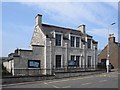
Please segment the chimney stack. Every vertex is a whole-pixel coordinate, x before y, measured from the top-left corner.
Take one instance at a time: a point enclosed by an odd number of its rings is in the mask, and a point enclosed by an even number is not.
[[[82,33],[86,33],[85,30],[85,25],[84,24],[79,26],[78,25],[78,30],[82,32]]]
[[[115,43],[115,38],[114,34],[109,34],[109,42],[114,43]]]
[[[35,18],[36,20],[35,25],[37,26],[38,24],[41,28],[42,22],[42,15],[38,14]]]

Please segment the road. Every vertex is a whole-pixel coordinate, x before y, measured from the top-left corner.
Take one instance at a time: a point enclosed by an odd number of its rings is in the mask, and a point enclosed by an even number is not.
[[[118,72],[109,72],[111,73],[106,74],[108,73],[96,74],[97,75],[84,76],[74,77],[61,79],[51,80],[39,81],[31,82],[19,83],[15,84],[3,85],[3,88],[118,88]]]

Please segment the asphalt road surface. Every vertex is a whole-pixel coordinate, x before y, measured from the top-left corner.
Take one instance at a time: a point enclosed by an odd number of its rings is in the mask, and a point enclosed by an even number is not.
[[[51,80],[40,81],[30,82],[20,83],[5,85],[1,86],[4,88],[118,88],[118,74],[120,73],[116,72],[109,72],[111,73],[106,74],[108,73],[96,74],[97,75],[84,76],[74,77],[61,79]]]

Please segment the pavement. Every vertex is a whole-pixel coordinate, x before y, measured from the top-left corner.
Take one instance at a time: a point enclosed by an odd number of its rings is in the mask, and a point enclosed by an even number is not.
[[[86,76],[73,77],[69,78],[58,79],[50,80],[40,81],[30,82],[20,83],[12,84],[4,85],[2,86],[3,90],[5,88],[118,88],[118,79],[120,79],[118,76],[119,73],[116,71],[111,71],[113,72],[99,74]]]

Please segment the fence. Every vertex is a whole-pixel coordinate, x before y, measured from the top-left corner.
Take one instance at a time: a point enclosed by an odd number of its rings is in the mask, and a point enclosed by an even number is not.
[[[101,67],[101,69],[95,65],[89,66],[84,65],[80,67],[74,66],[67,66],[57,67],[57,69],[54,65],[52,71],[53,73],[62,72],[73,72],[86,71],[90,71],[99,70],[103,70]]]
[[[83,76],[97,74],[104,73],[105,71],[105,70],[97,68],[97,67],[95,68],[91,67],[87,68],[86,66],[86,68],[74,67],[69,67],[55,68],[55,67],[51,69],[47,69],[46,72],[52,72],[51,74],[53,75],[42,75],[42,72],[46,69],[15,69],[15,71],[16,75],[14,76],[10,76],[4,77],[2,78],[2,82],[3,84],[7,83],[5,84],[12,83],[27,82],[31,81],[44,80],[58,79],[63,78],[74,77],[79,76]]]
[[[53,66],[52,69],[38,69],[36,68],[37,69],[33,68],[29,69],[31,68],[27,69],[16,69],[12,70],[12,73],[15,73],[12,75],[14,75],[17,76],[15,75],[20,76],[36,76],[43,75],[44,72],[46,72],[46,74],[51,75],[53,75],[57,73],[65,73],[63,72],[67,73],[74,72],[89,71],[94,71],[98,70],[96,71],[100,70],[104,70],[99,68],[98,67],[93,65],[93,66],[88,67],[88,66],[77,67],[75,66],[67,66],[57,67]]]

